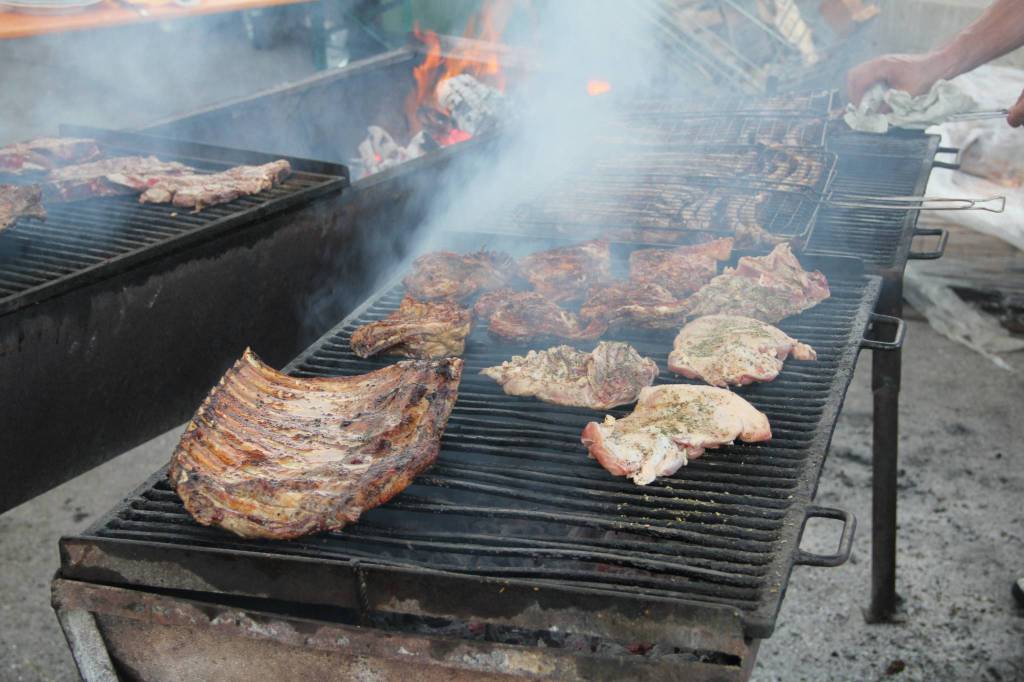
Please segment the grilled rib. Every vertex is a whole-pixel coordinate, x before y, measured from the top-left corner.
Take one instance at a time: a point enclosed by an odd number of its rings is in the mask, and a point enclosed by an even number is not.
[[[683,297],[696,291],[709,282],[716,274],[718,262],[726,260],[731,256],[734,240],[729,238],[716,240],[702,244],[681,246],[671,249],[658,248],[637,250],[630,254],[629,261],[630,280],[636,283],[652,283],[660,285],[677,297]]]
[[[593,285],[602,283],[610,280],[611,253],[608,242],[601,240],[593,240],[579,244],[533,253],[519,260],[519,268],[523,277],[529,281],[535,291],[556,304],[582,300]]]
[[[515,292],[504,288],[481,296],[473,309],[478,318],[487,322],[489,332],[497,337],[516,342],[526,342],[542,338],[554,338],[570,340],[596,340],[606,331],[607,325],[603,320],[593,319],[584,324],[576,315],[558,306],[547,297],[537,292]]]
[[[589,296],[580,309],[580,318],[591,323],[600,323],[614,328],[667,329],[677,329],[688,317],[689,306],[662,286],[652,282],[636,283],[629,281],[617,281],[610,284],[592,288]]]
[[[409,295],[419,300],[462,300],[482,291],[487,291],[507,286],[513,282],[516,276],[515,262],[507,254],[482,250],[471,254],[460,254],[452,252],[433,252],[417,258],[413,263],[412,271],[404,278],[403,283]]]
[[[262,363],[250,349],[215,386],[193,417],[172,457],[168,477],[187,508],[199,524],[218,526],[244,537],[287,539],[339,528],[356,521],[364,511],[384,503],[405,488],[438,457],[440,439],[457,396],[463,361],[454,358],[437,361],[406,360],[366,375],[336,378],[297,378],[282,374]]]
[[[238,166],[218,173],[208,174],[193,173],[159,178],[142,192],[139,203],[170,203],[177,207],[193,209],[195,213],[209,206],[230,202],[242,196],[248,196],[267,191],[280,184],[291,172],[290,162],[284,160],[279,160],[257,166]]]
[[[84,163],[100,157],[100,151],[95,140],[80,138],[38,138],[30,141],[11,144],[0,148],[0,174],[17,175],[45,172],[54,168],[71,164]]]
[[[179,162],[164,162],[153,156],[131,156],[112,158],[54,169],[50,171],[44,184],[44,194],[48,201],[74,201],[100,197],[141,193],[165,176],[191,173],[195,170]]]

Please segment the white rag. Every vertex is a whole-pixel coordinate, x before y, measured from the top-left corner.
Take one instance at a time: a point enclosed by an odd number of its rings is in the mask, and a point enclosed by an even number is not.
[[[890,126],[913,129],[923,129],[947,120],[949,116],[977,110],[976,102],[958,87],[947,80],[938,80],[925,95],[913,96],[904,91],[887,89],[883,84],[876,84],[866,93],[858,106],[848,104],[844,120],[852,129],[864,132],[886,133]],[[883,103],[893,110],[889,113],[879,113]]]

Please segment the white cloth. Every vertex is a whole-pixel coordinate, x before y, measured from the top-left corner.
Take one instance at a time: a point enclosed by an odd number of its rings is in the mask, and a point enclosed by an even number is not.
[[[904,91],[887,89],[881,84],[873,86],[864,96],[859,106],[848,105],[844,120],[852,129],[864,132],[886,133],[890,126],[914,129],[922,129],[944,121],[951,115],[978,110],[974,100],[953,83],[945,80],[938,80],[925,95],[913,96]],[[887,104],[892,111],[888,113],[879,113],[883,104]]]

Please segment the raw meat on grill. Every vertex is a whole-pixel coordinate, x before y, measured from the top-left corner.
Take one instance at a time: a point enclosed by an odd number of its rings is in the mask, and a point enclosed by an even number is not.
[[[230,202],[242,196],[254,195],[269,190],[282,182],[291,173],[291,166],[287,160],[279,160],[257,166],[238,166],[221,172],[210,174],[195,173],[186,175],[159,178],[141,193],[140,203],[170,203],[177,207],[193,209],[195,213],[209,206]]]
[[[42,204],[42,188],[38,185],[12,185],[0,184],[0,231],[12,226],[21,217],[32,217],[45,220],[47,216],[46,211]]]
[[[472,316],[470,310],[452,302],[419,302],[407,295],[400,303],[399,309],[384,319],[367,324],[353,332],[350,342],[353,352],[364,358],[381,353],[428,359],[462,355],[465,348],[465,341],[471,330]]]
[[[742,257],[735,268],[728,268],[688,299],[691,316],[698,317],[716,314],[729,314],[752,317],[771,324],[815,306],[830,296],[827,280],[820,271],[804,271],[787,244],[781,244],[765,257]]]
[[[418,300],[438,300],[442,299],[461,300],[482,291],[487,291],[511,285],[516,279],[515,261],[507,254],[482,250],[471,254],[460,254],[452,252],[432,252],[418,258],[413,262],[412,272],[404,278],[403,283],[408,293]]]
[[[74,201],[100,197],[140,193],[167,175],[178,175],[196,172],[192,168],[177,162],[164,162],[153,156],[129,156],[112,158],[55,169],[47,175],[44,185],[44,196],[51,201]]]
[[[533,285],[534,290],[555,303],[561,303],[582,300],[592,286],[610,280],[611,253],[608,242],[601,240],[593,240],[580,244],[533,253],[519,260],[519,268],[523,277]]]
[[[34,173],[42,173],[65,165],[84,163],[98,158],[101,153],[94,139],[78,138],[38,138],[31,141],[16,143],[0,148],[0,175],[22,175]]]
[[[504,288],[481,296],[473,309],[478,318],[488,322],[489,332],[493,335],[510,341],[525,342],[540,338],[555,338],[571,340],[596,340],[606,331],[607,325],[604,321],[595,319],[585,323],[576,315],[558,306],[544,295],[536,292],[515,292]]]
[[[606,409],[635,402],[641,389],[652,384],[659,371],[654,361],[643,357],[629,344],[618,342],[601,342],[589,353],[564,345],[541,351],[532,350],[525,356],[516,356],[498,366],[486,368],[481,373],[497,381],[508,395],[533,396],[547,403],[596,409]]]
[[[218,526],[244,537],[287,539],[340,528],[357,520],[364,511],[384,503],[405,488],[438,457],[440,439],[457,396],[463,361],[455,357],[438,361],[406,360],[365,375],[333,378],[298,378],[283,374],[264,364],[248,349],[204,401],[186,429],[172,457],[168,476],[187,509],[200,524]]]
[[[813,348],[790,337],[776,327],[752,318],[732,315],[710,315],[689,322],[679,333],[674,342],[674,349],[668,356],[668,369],[689,378],[702,380],[714,386],[743,385],[755,382],[769,382],[777,377],[789,355],[799,360],[815,360],[817,356]]]
[[[599,321],[613,328],[678,329],[688,317],[689,305],[684,301],[679,299],[661,285],[649,282],[639,283],[628,281],[617,281],[610,284],[593,287],[588,298],[580,308],[580,317],[588,322]]]
[[[588,448],[591,456],[613,475],[630,477],[637,485],[646,485],[659,476],[670,476],[690,460],[700,457],[706,449],[713,449],[738,439],[748,442],[766,441],[772,437],[767,417],[742,398],[727,390],[713,387],[679,384],[642,388],[635,410],[620,420],[608,415],[603,423],[591,422],[583,430],[582,441]]]
[[[637,250],[630,254],[629,261],[630,280],[637,283],[654,283],[662,286],[677,297],[684,297],[696,291],[709,282],[717,272],[718,262],[726,260],[731,256],[734,240],[727,238],[696,245],[687,245],[670,249],[658,248]]]

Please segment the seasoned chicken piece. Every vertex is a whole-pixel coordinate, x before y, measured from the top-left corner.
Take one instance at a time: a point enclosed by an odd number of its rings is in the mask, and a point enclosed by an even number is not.
[[[479,319],[488,321],[489,331],[492,335],[512,341],[525,342],[540,338],[558,338],[572,340],[593,340],[598,338],[607,330],[607,324],[600,320],[591,320],[585,326],[576,315],[561,308],[543,295],[536,292],[515,292],[505,288],[481,296],[473,309]]]
[[[659,476],[670,476],[690,460],[700,457],[706,449],[713,449],[739,439],[748,442],[766,441],[772,437],[767,417],[742,398],[728,390],[704,386],[680,385],[663,385],[642,389],[635,410],[628,416],[619,420],[607,415],[603,423],[591,422],[583,430],[582,441],[588,448],[591,456],[613,475],[630,477],[637,485],[646,485]]]
[[[16,185],[0,184],[0,232],[12,225],[21,217],[30,217],[45,220],[47,216],[46,211],[42,204],[42,188],[38,185]]]
[[[463,362],[456,357],[437,361],[405,360],[364,375],[323,378],[299,378],[283,374],[262,363],[249,349],[213,388],[188,425],[171,460],[167,477],[198,524],[218,526],[246,538],[288,539],[340,528],[359,519],[363,511],[383,504],[406,488],[414,478],[437,460],[442,435],[456,400]]]
[[[735,268],[728,268],[688,299],[691,316],[698,317],[716,314],[731,314],[752,317],[772,324],[816,305],[830,296],[827,280],[820,271],[804,271],[787,244],[779,244],[770,254],[760,257],[742,257]]]
[[[471,330],[472,316],[470,310],[452,302],[419,302],[406,295],[401,302],[399,309],[384,319],[369,323],[353,332],[350,342],[353,352],[364,358],[383,352],[394,355],[428,359],[462,355],[465,348],[465,341]]]
[[[658,373],[656,362],[642,356],[629,344],[618,342],[600,342],[592,352],[588,353],[563,345],[540,351],[530,350],[526,356],[516,356],[498,366],[486,368],[480,373],[497,381],[508,395],[536,397],[545,402],[561,405],[605,409],[634,402],[641,389],[652,384]]]
[[[668,357],[669,369],[688,378],[699,379],[715,386],[744,385],[755,382],[768,382],[776,378],[782,369],[785,359],[791,355],[798,360],[816,360],[816,354],[813,348],[794,339],[775,327],[753,318],[729,315],[713,315],[699,318],[687,324],[676,337],[673,350]]]
[[[582,319],[590,321],[600,321],[612,327],[621,327],[651,329],[676,329],[686,320],[688,313],[688,305],[674,296],[665,288],[655,283],[635,283],[627,281],[618,281],[607,285],[593,287],[588,298],[579,311]]]
[[[687,245],[669,249],[657,248],[636,250],[629,256],[630,280],[637,283],[654,283],[663,287],[677,297],[686,296],[696,291],[709,282],[716,274],[718,261],[727,260],[731,255],[734,239],[726,238],[696,245]]]
[[[471,254],[461,254],[450,252],[433,252],[417,258],[413,263],[412,272],[402,281],[408,293],[418,300],[438,300],[442,299],[461,300],[481,291],[488,291],[509,285],[516,278],[515,263],[507,254],[482,250]]]
[[[536,292],[541,294],[550,301],[557,303],[583,300],[591,286],[611,279],[610,270],[611,256],[608,242],[600,240],[593,240],[574,246],[558,248],[531,254],[519,260],[519,268],[522,274],[533,286]]]

